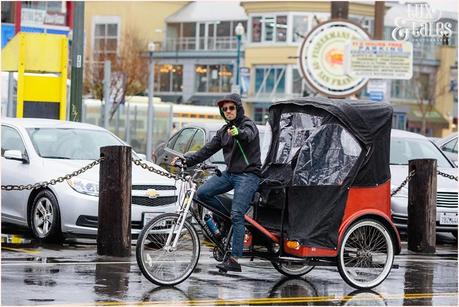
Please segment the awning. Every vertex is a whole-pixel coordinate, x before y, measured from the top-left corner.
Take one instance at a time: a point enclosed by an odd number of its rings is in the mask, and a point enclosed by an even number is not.
[[[437,111],[434,106],[431,111],[427,113],[426,118],[427,122],[431,124],[444,125],[447,127],[449,126],[449,123],[447,119],[438,111]],[[408,118],[409,121],[414,122],[421,122],[422,120],[422,114],[418,105],[417,106],[416,104],[409,107]],[[427,106],[424,107],[427,108]]]
[[[240,5],[240,1],[212,1],[214,2],[206,1],[197,1],[190,3],[174,14],[166,18],[167,23],[195,22],[218,21],[232,21],[247,20],[248,18],[244,10]]]

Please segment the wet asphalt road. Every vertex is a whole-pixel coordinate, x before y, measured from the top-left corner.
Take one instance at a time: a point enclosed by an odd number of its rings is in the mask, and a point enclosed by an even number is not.
[[[175,287],[160,287],[156,286],[143,277],[136,263],[134,249],[130,258],[101,257],[97,255],[95,242],[71,242],[63,246],[30,244],[2,244],[1,283],[1,305],[97,305],[156,304],[205,305],[390,305],[425,305],[458,306],[458,284],[457,243],[449,236],[438,236],[437,255],[417,255],[408,252],[404,243],[402,254],[396,257],[395,264],[399,265],[399,269],[394,269],[386,280],[372,291],[357,291],[346,284],[341,278],[335,267],[317,267],[301,279],[286,279],[272,267],[268,261],[242,259],[243,273],[221,275],[214,266],[218,263],[213,259],[209,247],[203,246],[199,263],[195,271],[189,279]]]

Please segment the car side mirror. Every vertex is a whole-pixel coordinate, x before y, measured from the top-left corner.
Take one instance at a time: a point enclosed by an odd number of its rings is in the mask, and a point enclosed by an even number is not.
[[[24,156],[20,150],[6,150],[4,153],[4,158],[12,160],[15,160],[23,162],[24,164],[28,164],[30,162],[26,154]]]

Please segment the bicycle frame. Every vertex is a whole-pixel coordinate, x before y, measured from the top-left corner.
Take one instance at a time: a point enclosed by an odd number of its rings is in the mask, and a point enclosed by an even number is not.
[[[178,234],[182,233],[181,232],[191,205],[194,195],[196,191],[196,185],[193,181],[194,177],[188,177],[188,180],[186,182],[188,186],[180,206],[176,212],[179,216],[176,224],[173,225],[169,234],[164,248],[166,249],[175,249],[177,245],[179,238]],[[177,234],[174,239],[172,246],[170,246],[172,238],[174,234]]]

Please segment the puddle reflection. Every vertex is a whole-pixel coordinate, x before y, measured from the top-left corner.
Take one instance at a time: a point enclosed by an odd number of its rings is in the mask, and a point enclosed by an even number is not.
[[[169,303],[173,303],[189,301],[190,299],[183,291],[173,286],[160,286],[149,291],[144,294],[141,299],[142,302],[156,302],[154,303],[164,302],[164,304]]]
[[[404,276],[405,280],[404,284],[405,288],[405,295],[403,301],[403,306],[418,305],[420,304],[425,305],[432,305],[432,297],[423,298],[421,301],[412,298],[409,294],[418,293],[432,293],[433,289],[433,281],[434,271],[433,266],[424,264],[415,264],[407,266]]]
[[[94,290],[97,295],[103,298],[112,298],[121,299],[125,298],[129,287],[129,277],[131,269],[131,263],[109,264],[100,264],[96,264]]]

